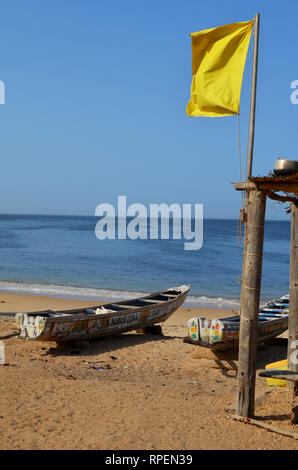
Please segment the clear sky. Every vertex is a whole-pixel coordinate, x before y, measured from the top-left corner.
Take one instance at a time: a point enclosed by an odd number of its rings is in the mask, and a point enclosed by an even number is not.
[[[213,118],[189,118],[184,110],[190,96],[191,76],[191,43],[188,33],[228,23],[251,20],[258,11],[261,15],[259,66],[254,164],[253,175],[265,175],[272,169],[277,156],[298,160],[297,132],[298,106],[291,103],[291,82],[298,79],[297,59],[298,51],[297,31],[298,3],[293,0],[285,0],[281,3],[270,0],[232,0],[207,2],[196,0],[116,0],[112,2],[105,0],[12,0],[1,3],[0,58],[0,78],[5,84],[5,104],[0,106],[1,189],[0,213],[57,214],[93,215],[97,205],[104,202],[115,204],[117,195],[127,195],[127,203],[204,203],[204,217],[238,218],[242,197],[234,189],[231,182],[240,180],[237,137],[237,117]],[[243,155],[246,146],[252,50],[251,42],[243,84],[241,102],[241,140]],[[268,200],[267,218],[285,218],[285,206]]]

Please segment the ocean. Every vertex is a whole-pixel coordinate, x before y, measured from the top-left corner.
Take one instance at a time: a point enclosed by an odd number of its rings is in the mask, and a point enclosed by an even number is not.
[[[103,301],[112,301],[136,297],[142,294],[184,284],[191,284],[191,290],[184,305],[189,306],[238,308],[239,304],[241,285],[243,238],[240,245],[237,236],[237,220],[213,219],[204,219],[203,239],[203,247],[196,251],[184,251],[184,240],[140,240],[99,240],[95,234],[95,228],[98,218],[83,216],[0,215],[0,291]],[[289,286],[290,236],[290,221],[266,221],[265,230],[263,268],[261,296],[262,301],[287,294]]]

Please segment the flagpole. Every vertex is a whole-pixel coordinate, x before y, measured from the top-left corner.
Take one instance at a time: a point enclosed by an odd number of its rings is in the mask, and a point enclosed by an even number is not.
[[[261,279],[263,251],[264,228],[266,204],[266,194],[258,190],[250,190],[246,188],[246,213],[245,236],[243,254],[242,283],[241,287],[240,316],[238,371],[237,406],[237,414],[242,417],[248,418],[252,418],[254,414],[255,398],[256,370],[258,326],[258,316],[260,300]],[[252,174],[252,165],[254,141],[257,78],[258,56],[259,26],[259,13],[255,16],[254,39],[252,84],[251,95],[250,124],[248,161],[247,174],[248,181]]]
[[[247,170],[247,178],[249,179],[252,175],[252,168],[253,156],[254,142],[255,120],[256,98],[257,83],[258,61],[259,32],[260,16],[259,13],[255,15],[254,38],[253,61],[252,81],[251,98],[250,120],[249,137],[248,163]]]

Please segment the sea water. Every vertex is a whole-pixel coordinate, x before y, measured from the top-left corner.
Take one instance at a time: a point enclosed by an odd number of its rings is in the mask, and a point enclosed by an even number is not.
[[[95,235],[96,217],[76,216],[0,215],[0,291],[72,298],[113,301],[136,297],[143,294],[183,284],[191,284],[191,290],[184,306],[238,307],[240,295],[243,248],[243,240],[239,243],[237,220],[213,219],[204,219],[203,239],[203,247],[196,251],[184,251],[184,240],[149,240],[117,240],[98,240]],[[286,294],[289,288],[290,221],[266,221],[265,228],[263,267],[261,297],[263,301]]]

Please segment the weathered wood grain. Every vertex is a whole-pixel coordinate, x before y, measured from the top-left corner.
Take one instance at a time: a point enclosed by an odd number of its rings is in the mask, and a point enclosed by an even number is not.
[[[262,264],[266,196],[263,192],[253,190],[247,192],[247,221],[245,229],[241,298],[240,313],[239,357],[238,376],[237,401],[237,412],[240,416],[251,417],[254,413],[254,403],[256,368],[258,314],[259,308]]]

